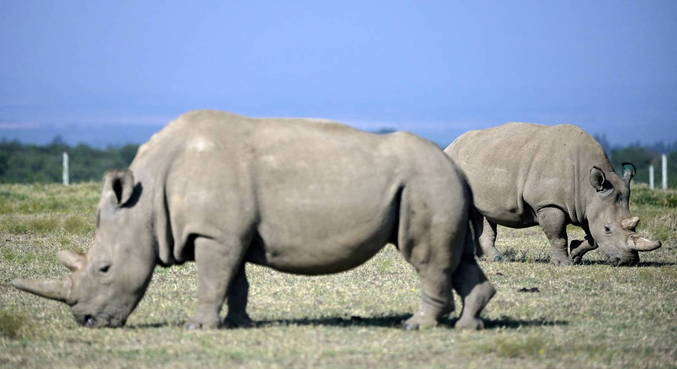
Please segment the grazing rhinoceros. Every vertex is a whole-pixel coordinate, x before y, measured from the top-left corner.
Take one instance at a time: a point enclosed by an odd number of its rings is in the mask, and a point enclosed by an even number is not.
[[[639,259],[637,251],[649,251],[660,247],[661,243],[640,237],[635,230],[640,218],[631,216],[629,211],[630,181],[634,173],[634,166],[626,166],[622,177],[617,175],[599,143],[579,128],[572,125],[547,126],[527,123],[509,123],[497,127],[467,132],[456,139],[444,150],[461,170],[470,184],[475,209],[472,218],[479,244],[478,253],[493,259],[501,256],[494,246],[496,235],[496,223],[513,228],[531,227],[540,223],[551,245],[551,261],[555,264],[569,264],[580,259],[584,253],[598,246],[612,264],[636,264]],[[581,245],[581,241],[572,241],[571,259],[567,255],[566,224],[578,225],[585,230],[587,244]]]
[[[70,305],[77,323],[91,327],[122,326],[144,294],[156,264],[167,266],[195,260],[198,273],[198,307],[186,324],[186,328],[213,328],[220,325],[219,313],[226,297],[228,306],[226,322],[231,325],[251,325],[246,309],[248,286],[244,268],[247,261],[285,272],[312,275],[342,272],[364,263],[389,242],[396,244],[405,259],[414,266],[422,281],[422,302],[419,310],[404,324],[409,329],[433,326],[444,315],[453,310],[452,286],[462,297],[463,309],[457,328],[482,328],[479,314],[495,291],[474,259],[470,237],[466,240],[470,199],[466,185],[448,157],[433,144],[406,133],[379,135],[361,132],[340,124],[298,119],[254,119],[216,111],[194,111],[181,116],[141,146],[129,170],[110,171],[105,176],[102,196],[98,207],[95,243],[85,256],[63,250],[57,257],[74,273],[62,280],[16,280],[11,283],[17,288]]]

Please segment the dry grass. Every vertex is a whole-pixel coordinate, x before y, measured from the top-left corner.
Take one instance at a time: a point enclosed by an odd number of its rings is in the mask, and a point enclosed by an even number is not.
[[[189,332],[180,328],[195,305],[196,276],[194,264],[157,270],[148,292],[124,329],[93,330],[77,327],[66,306],[14,290],[8,283],[13,278],[62,276],[67,271],[56,262],[55,251],[64,248],[84,250],[92,240],[93,214],[99,191],[98,183],[66,187],[56,186],[0,186],[0,367],[51,368],[195,367],[300,368],[323,367],[458,368],[674,368],[677,364],[677,267],[675,229],[677,208],[642,203],[635,208],[647,233],[664,235],[665,247],[643,255],[641,267],[614,268],[601,263],[602,257],[594,251],[587,255],[588,265],[556,267],[549,265],[546,239],[537,227],[524,230],[499,229],[498,248],[511,256],[511,262],[480,263],[499,292],[486,309],[487,329],[479,332],[454,331],[452,318],[433,330],[406,332],[398,327],[418,304],[419,282],[411,267],[404,262],[393,247],[388,247],[365,265],[350,272],[330,276],[304,277],[289,275],[254,266],[248,268],[251,285],[250,314],[258,322],[256,328]],[[36,229],[35,219],[55,219],[55,224]]]

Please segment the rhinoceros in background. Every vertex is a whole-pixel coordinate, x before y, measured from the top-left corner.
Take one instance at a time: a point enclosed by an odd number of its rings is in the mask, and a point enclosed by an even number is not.
[[[474,205],[472,219],[479,244],[478,253],[493,259],[501,256],[495,246],[496,224],[514,228],[528,227],[540,224],[551,244],[551,262],[555,264],[569,264],[580,259],[584,253],[598,246],[612,264],[636,264],[639,260],[638,251],[649,251],[660,247],[661,243],[640,237],[635,230],[640,218],[631,216],[629,209],[630,181],[634,173],[634,166],[626,166],[622,177],[616,173],[599,143],[578,127],[571,125],[548,126],[525,123],[509,123],[493,128],[470,131],[458,137],[444,150],[463,173],[471,188]],[[571,260],[567,253],[566,224],[572,224],[582,227],[586,234],[587,244],[581,245],[581,241],[572,241]]]
[[[95,242],[86,255],[63,251],[57,257],[73,272],[63,280],[13,280],[14,287],[70,305],[77,323],[87,326],[122,326],[144,294],[156,264],[167,266],[195,260],[198,273],[198,307],[186,324],[186,328],[213,328],[219,326],[221,306],[227,298],[227,323],[234,325],[252,324],[246,312],[248,285],[245,272],[246,261],[285,272],[312,275],[341,272],[362,264],[389,242],[396,244],[405,259],[414,266],[422,281],[422,300],[420,308],[404,325],[410,329],[435,325],[442,316],[453,311],[452,287],[462,296],[463,308],[457,328],[482,328],[479,314],[495,291],[475,261],[468,229],[470,198],[466,185],[448,157],[432,143],[405,133],[378,135],[361,132],[340,124],[298,119],[254,119],[216,111],[194,111],[181,116],[141,146],[129,170],[107,172],[98,209]]]

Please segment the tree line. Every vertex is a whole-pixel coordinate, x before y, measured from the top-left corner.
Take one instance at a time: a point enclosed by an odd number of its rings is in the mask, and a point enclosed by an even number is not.
[[[131,144],[116,147],[96,148],[85,144],[69,145],[57,136],[50,144],[44,145],[27,144],[14,141],[0,141],[0,183],[45,183],[62,182],[62,152],[69,152],[70,182],[99,181],[107,169],[128,167],[135,155],[139,145]],[[652,145],[644,145],[636,143],[625,146],[611,146],[605,136],[596,135],[595,138],[601,143],[615,167],[621,172],[621,162],[631,162],[637,167],[635,182],[649,183],[649,165],[654,165],[656,186],[660,188],[661,178],[661,154],[668,153],[669,187],[677,189],[677,141],[670,144],[660,143]]]
[[[69,174],[71,183],[97,180],[101,180],[105,171],[112,168],[124,168],[128,167],[135,155],[139,145],[131,144],[118,147],[111,146],[103,149],[95,148],[85,144],[67,145],[58,136],[50,144],[44,145],[27,144],[14,141],[0,141],[0,183],[50,183],[62,181],[62,154],[66,151],[69,155]]]

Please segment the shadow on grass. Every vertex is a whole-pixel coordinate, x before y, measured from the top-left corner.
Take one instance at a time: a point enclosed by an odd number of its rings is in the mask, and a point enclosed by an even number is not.
[[[542,257],[534,258],[517,255],[509,250],[503,253],[500,260],[493,262],[502,263],[527,263],[550,264],[550,257]],[[640,261],[639,264],[633,266],[640,267],[653,267],[672,266],[677,265],[677,263],[668,261]],[[589,260],[584,259],[579,263],[574,265],[611,265],[605,260]],[[627,266],[619,266],[623,268]],[[480,259],[485,261],[487,259]]]
[[[354,316],[349,318],[333,317],[313,319],[297,319],[265,320],[256,322],[255,327],[261,327],[283,325],[298,325],[302,326],[311,325],[315,325],[345,327],[384,327],[401,328],[404,321],[410,317],[410,314],[393,315],[376,317],[364,317]],[[518,320],[507,317],[501,317],[498,319],[484,319],[485,329],[513,329],[521,327],[569,325],[567,321],[554,321],[541,319],[537,320]],[[458,318],[449,318],[441,321],[440,326],[449,328],[453,328]]]
[[[298,325],[302,326],[311,325],[334,326],[343,327],[364,326],[377,327],[400,327],[403,321],[409,318],[410,314],[393,315],[376,317],[366,317],[352,316],[349,318],[338,317],[290,319],[270,320],[255,321],[255,326],[259,327],[285,325]]]
[[[672,266],[677,265],[677,263],[673,262],[665,261],[647,261],[643,262],[641,261],[636,265],[631,265],[617,266],[622,268],[625,267],[653,267]],[[608,261],[602,260],[583,260],[579,265],[609,265]]]
[[[546,264],[550,264],[550,259],[548,258],[543,257],[543,258],[526,259],[516,258],[506,258],[502,260],[495,262],[502,263],[500,262],[509,263],[535,263]]]
[[[652,267],[671,266],[677,265],[677,263],[673,262],[655,261],[641,262],[641,260],[638,266]]]
[[[404,321],[410,317],[410,314],[398,314],[376,317],[365,317],[353,316],[349,318],[339,317],[313,318],[289,319],[265,320],[254,321],[254,326],[246,329],[252,329],[279,326],[320,326],[343,327],[368,327],[401,328]],[[503,316],[496,319],[484,319],[485,329],[514,329],[522,327],[555,326],[561,326],[570,324],[566,321],[556,321],[543,319],[529,320],[518,320]],[[138,324],[126,326],[130,329],[149,329],[173,327],[183,327],[183,322],[159,322],[155,323]],[[440,321],[440,326],[452,329],[458,318],[447,318]],[[243,329],[241,328],[224,328],[221,329]]]
[[[526,320],[520,320],[514,319],[507,317],[503,316],[497,319],[484,319],[485,329],[497,329],[501,328],[506,329],[514,329],[522,327],[529,327],[552,326],[565,326],[569,324],[569,321],[551,320],[544,319]],[[455,323],[456,319],[453,319],[452,322]]]

